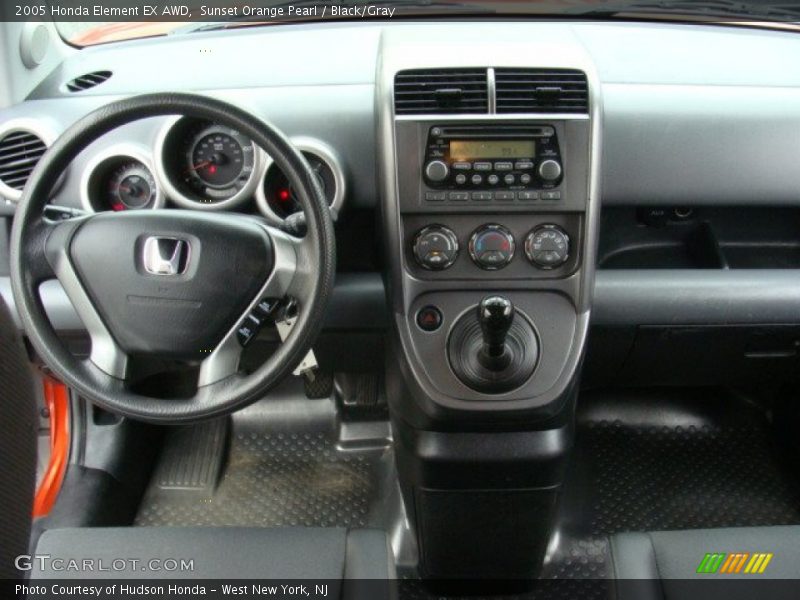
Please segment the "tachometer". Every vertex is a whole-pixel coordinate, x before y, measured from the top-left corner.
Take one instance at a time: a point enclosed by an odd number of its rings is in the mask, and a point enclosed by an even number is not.
[[[146,149],[134,144],[117,144],[101,151],[89,160],[81,178],[81,201],[85,210],[92,212],[113,210],[118,211],[160,208],[165,204],[164,195],[154,175],[151,157]]]
[[[137,161],[130,161],[115,169],[110,175],[108,183],[108,194],[106,202],[111,209],[116,211],[142,209],[152,205],[155,201],[157,192],[157,185],[150,171],[141,163]]]

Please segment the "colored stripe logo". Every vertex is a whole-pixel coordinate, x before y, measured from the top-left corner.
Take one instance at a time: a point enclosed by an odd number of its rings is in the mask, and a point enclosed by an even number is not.
[[[697,568],[696,572],[702,574],[763,574],[773,557],[774,553],[758,553],[736,552],[734,553],[706,553]]]

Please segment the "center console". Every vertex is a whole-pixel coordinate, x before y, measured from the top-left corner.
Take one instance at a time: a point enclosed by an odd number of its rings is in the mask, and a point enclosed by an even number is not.
[[[476,46],[454,41],[445,61],[424,43],[405,39],[401,30],[384,35],[377,89],[384,240],[388,259],[387,288],[393,312],[393,331],[386,374],[398,467],[406,508],[415,533],[420,574],[427,578],[481,578],[532,579],[538,573],[552,529],[555,508],[572,439],[575,398],[588,325],[598,221],[599,98],[592,66],[578,45],[528,41],[529,54],[502,53],[502,44],[489,56],[481,56]],[[548,62],[524,60],[525,56],[549,56]]]

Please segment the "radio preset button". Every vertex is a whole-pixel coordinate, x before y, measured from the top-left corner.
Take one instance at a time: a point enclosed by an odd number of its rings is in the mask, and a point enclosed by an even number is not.
[[[479,185],[483,182],[483,178],[482,176],[478,174],[474,174],[471,179],[472,184],[475,185]]]
[[[512,174],[509,174],[505,175],[504,180],[505,184],[509,185],[513,185],[515,182],[515,176]]]
[[[495,185],[499,182],[499,178],[496,174],[492,174],[488,176],[487,181],[490,185]]]
[[[528,185],[531,181],[531,175],[526,173],[520,176],[520,182],[524,185]]]
[[[510,162],[496,162],[494,165],[494,169],[497,171],[511,171],[513,167],[512,163]]]
[[[541,196],[542,200],[554,201],[561,200],[561,191],[542,191]]]
[[[492,164],[488,162],[475,162],[473,165],[473,169],[476,171],[490,171],[492,168]]]
[[[465,184],[467,179],[465,174],[461,173],[458,173],[460,174],[456,175],[455,180],[456,184],[461,185]]]

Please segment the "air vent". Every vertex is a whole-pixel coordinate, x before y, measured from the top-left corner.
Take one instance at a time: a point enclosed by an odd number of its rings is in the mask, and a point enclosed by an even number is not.
[[[502,68],[495,71],[496,93],[496,107],[498,113],[588,113],[588,88],[586,75],[582,71],[563,69],[510,69]]]
[[[67,83],[66,87],[71,92],[75,93],[87,90],[103,83],[109,79],[112,75],[112,71],[97,71],[79,76]]]
[[[439,69],[404,71],[397,74],[395,80],[395,114],[421,114],[488,113],[487,69],[475,69]]]
[[[18,192],[22,191],[36,165],[47,149],[45,142],[35,134],[28,131],[17,130],[8,133],[0,139],[0,182],[9,188]]]

